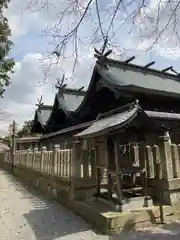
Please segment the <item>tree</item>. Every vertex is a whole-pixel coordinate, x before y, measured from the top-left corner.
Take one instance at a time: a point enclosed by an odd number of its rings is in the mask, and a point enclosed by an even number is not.
[[[105,41],[106,36],[108,36],[108,47],[113,49],[122,58],[124,54],[129,50],[127,44],[121,44],[129,41],[128,36],[124,34],[124,29],[129,34],[129,38],[133,38],[135,50],[140,44],[143,49],[147,50],[157,46],[162,43],[166,44],[170,38],[174,47],[179,48],[180,41],[180,31],[179,27],[180,19],[180,0],[67,0],[43,0],[30,0],[31,4],[27,7],[33,11],[47,12],[49,19],[53,17],[55,18],[51,21],[55,24],[50,23],[49,28],[46,29],[46,34],[52,37],[54,44],[52,53],[57,59],[55,63],[67,56],[70,52],[74,59],[74,63],[76,64],[85,45],[87,51],[92,46],[100,44]]]
[[[10,51],[12,46],[12,42],[9,39],[10,35],[11,37],[11,32],[9,27],[7,18],[3,15],[3,13],[4,9],[8,7],[8,4],[10,0],[1,0],[0,3],[0,96],[2,97],[6,87],[9,86],[10,82],[10,75],[13,71],[13,68],[15,63],[13,59],[8,58],[8,55]]]
[[[25,121],[21,129],[17,132],[17,136],[21,137],[26,136],[27,136],[31,135],[31,131],[33,123],[33,120],[27,120],[29,121]]]

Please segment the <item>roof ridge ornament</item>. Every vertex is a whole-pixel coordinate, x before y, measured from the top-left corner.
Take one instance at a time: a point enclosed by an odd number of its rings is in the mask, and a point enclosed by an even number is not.
[[[135,101],[135,106],[138,106],[139,104],[139,100],[137,98]]]
[[[68,84],[64,84],[65,79],[65,75],[64,73],[61,80],[57,79],[57,82],[55,86],[59,91],[60,94],[63,95],[65,89],[67,85]]]
[[[139,109],[140,108],[139,101],[137,98],[133,104],[132,103],[132,108],[136,108]]]
[[[166,68],[161,70],[161,72],[166,73],[168,71],[170,71],[174,73],[175,75],[180,76],[180,73],[175,70],[174,70],[173,66],[170,66]]]
[[[94,49],[95,53],[94,56],[97,60],[96,63],[103,67],[106,67],[104,68],[108,69],[108,67],[106,63],[105,63],[107,58],[112,52],[112,50],[111,49],[106,52],[105,51],[108,41],[108,36],[106,36],[104,40],[104,42],[101,50],[100,51],[95,48]]]
[[[42,107],[44,104],[42,100],[43,96],[41,94],[41,97],[37,99],[38,101],[39,102],[35,105],[39,108]]]

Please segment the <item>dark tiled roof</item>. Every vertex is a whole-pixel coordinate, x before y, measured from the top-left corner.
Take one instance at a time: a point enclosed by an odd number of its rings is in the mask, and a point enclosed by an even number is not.
[[[122,62],[112,61],[114,60],[108,60],[107,63],[108,68],[100,67],[97,63],[96,67],[100,75],[106,83],[108,85],[116,88],[117,89],[126,89],[130,91],[133,90],[144,92],[149,91],[153,91],[155,95],[162,93],[168,95],[174,95],[180,97],[180,77],[173,74],[165,73],[152,69],[147,69],[143,67],[131,64],[126,64]]]
[[[82,101],[84,97],[85,96],[79,95],[77,95],[69,93],[65,93],[62,95],[61,95],[57,93],[57,97],[59,104],[59,108],[60,108],[66,111],[74,111],[78,108]]]
[[[45,139],[58,136],[68,133],[79,130],[82,130],[90,126],[91,126],[94,121],[90,121],[92,122],[89,122],[81,124],[76,125],[66,128],[62,129],[58,131],[42,135],[40,138],[41,139]]]
[[[138,115],[140,113],[144,113],[147,118],[154,119],[166,120],[173,121],[179,121],[180,119],[180,114],[176,113],[163,112],[153,111],[145,111],[137,104],[132,103],[120,108],[119,109],[120,113],[117,113],[118,109],[116,109],[107,113],[102,115],[104,117],[103,118],[94,122],[93,124],[83,131],[75,135],[75,137],[84,138],[96,137],[97,136],[103,135],[113,130],[119,129],[123,127],[127,124],[134,120]]]
[[[104,134],[105,130],[107,132],[112,130],[113,129],[121,127],[125,124],[133,119],[137,116],[138,111],[138,107],[136,106],[132,107],[134,108],[130,108],[122,112],[115,114],[111,116],[105,117],[95,122],[88,128],[80,133],[74,136],[77,137],[91,137],[98,136]]]
[[[16,139],[16,143],[32,142],[38,142],[40,140],[40,136],[34,137],[29,136],[31,137],[26,137],[18,138]]]
[[[59,91],[55,96],[55,98],[52,110],[47,122],[47,125],[50,124],[50,123],[55,116],[57,111],[62,111],[63,114],[69,114],[75,111],[79,106],[82,102],[84,98],[86,92],[82,91],[79,91],[75,89],[64,89],[63,92]]]
[[[48,120],[52,110],[52,106],[45,106],[47,105],[43,106],[40,108],[36,110],[37,117],[37,121],[40,122],[41,125],[45,125],[47,121]]]
[[[178,113],[161,112],[153,111],[145,111],[145,113],[146,113],[148,117],[157,119],[161,119],[174,120],[180,120],[180,114]]]

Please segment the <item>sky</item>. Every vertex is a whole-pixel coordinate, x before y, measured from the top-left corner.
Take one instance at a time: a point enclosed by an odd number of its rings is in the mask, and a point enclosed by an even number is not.
[[[65,59],[63,62],[63,67],[53,66],[48,77],[44,83],[45,76],[42,61],[47,54],[52,51],[53,47],[51,43],[52,38],[43,32],[49,26],[53,26],[57,19],[57,15],[55,13],[57,0],[51,0],[50,11],[31,11],[26,8],[34,0],[12,0],[8,8],[5,13],[8,18],[12,34],[11,38],[14,43],[12,51],[10,55],[15,59],[16,64],[14,73],[11,77],[12,84],[7,88],[4,98],[0,99],[1,104],[0,127],[0,135],[7,135],[8,125],[15,119],[20,128],[24,121],[33,119],[36,106],[37,100],[42,94],[44,104],[52,105],[56,91],[55,84],[57,80],[61,78],[63,73],[67,75],[70,74],[70,69],[72,69],[72,58]],[[165,38],[158,44],[154,50],[148,52],[144,51],[144,47],[149,43],[150,39],[146,39],[143,43],[129,34],[127,26],[117,36],[116,41],[119,41],[123,49],[132,49],[124,54],[130,56],[135,55],[136,59],[133,63],[144,65],[152,60],[156,60],[155,68],[162,69],[172,65],[177,71],[179,67],[179,46],[172,36],[170,30],[167,31]],[[83,86],[87,87],[90,80],[93,65],[94,61],[93,56],[93,47],[89,48],[88,45],[82,48],[81,55],[76,70],[76,74],[73,79],[66,80],[70,87],[71,86],[79,87]],[[81,33],[85,38],[89,34],[88,30],[92,28],[92,24],[83,26]],[[154,15],[156,11],[155,5],[158,1],[151,0],[150,8],[148,10]],[[109,1],[102,1],[107,4],[100,7],[105,8],[109,7],[108,3],[113,1],[107,0]],[[45,65],[49,63],[47,58]],[[68,27],[65,23],[64,28]]]

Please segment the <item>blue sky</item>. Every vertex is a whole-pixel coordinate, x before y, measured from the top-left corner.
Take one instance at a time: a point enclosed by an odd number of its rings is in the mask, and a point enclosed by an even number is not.
[[[7,130],[7,126],[15,119],[20,125],[26,120],[32,119],[36,106],[37,98],[43,93],[43,100],[45,104],[52,104],[54,100],[54,95],[57,90],[53,87],[58,77],[62,76],[63,72],[66,74],[70,74],[72,67],[72,57],[67,59],[61,65],[61,69],[58,65],[53,67],[46,84],[42,84],[44,77],[44,72],[41,66],[42,64],[41,59],[54,48],[50,45],[51,37],[47,37],[44,33],[45,26],[53,26],[57,19],[53,4],[57,0],[51,0],[51,8],[48,13],[46,11],[36,12],[31,12],[26,10],[29,1],[34,1],[32,0],[12,0],[12,1],[6,13],[12,32],[12,39],[14,43],[11,55],[15,58],[16,62],[15,73],[13,74],[11,79],[12,83],[1,102],[2,110],[5,117],[0,121],[0,133],[4,135]],[[130,24],[127,24],[119,30],[112,41],[119,44],[122,49],[122,57],[135,55],[136,57],[135,63],[143,65],[153,60],[156,60],[155,68],[162,69],[172,65],[175,69],[180,71],[179,51],[179,47],[173,39],[171,31],[165,35],[167,41],[160,41],[155,50],[147,52],[145,52],[142,44],[133,32],[132,36],[129,34]],[[76,74],[74,78],[68,81],[71,85],[79,87],[83,85],[87,86],[90,79],[94,59],[93,58],[93,46],[89,49],[89,40],[86,39],[85,44],[80,44],[80,60],[77,66]],[[82,26],[80,33],[81,38],[90,37],[95,26],[95,20],[94,23],[86,21]],[[106,1],[102,0],[100,8],[106,10],[110,3],[113,3],[117,0],[110,0]],[[107,22],[109,17],[105,17],[103,22],[105,31],[108,26]],[[114,23],[121,21],[122,15],[118,15]],[[70,24],[65,23],[64,27],[65,31]],[[150,39],[148,39],[143,43],[145,47]],[[95,19],[94,11],[92,11],[92,19]],[[151,4],[154,4],[155,0],[150,0]],[[63,1],[59,1],[59,4],[63,4]],[[113,49],[115,55],[117,50]],[[94,46],[98,47],[101,46],[97,44]],[[116,24],[114,30],[117,31]],[[70,19],[69,15],[66,20]],[[80,1],[84,2],[87,0],[82,0]],[[48,60],[46,60],[46,64],[48,64]],[[153,14],[154,8],[151,13]]]

